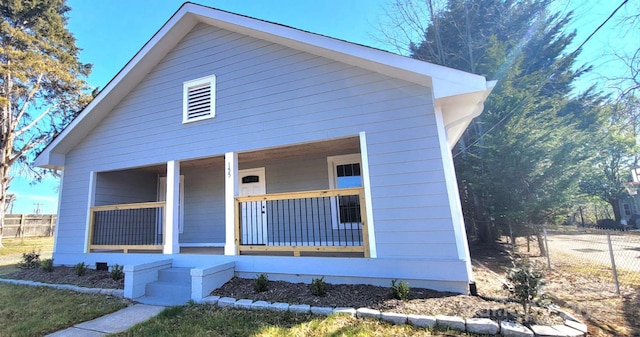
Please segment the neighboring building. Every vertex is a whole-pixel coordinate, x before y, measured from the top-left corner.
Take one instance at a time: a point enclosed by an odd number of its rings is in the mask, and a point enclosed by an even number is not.
[[[36,165],[63,171],[53,260],[58,264],[101,263],[126,265],[125,295],[153,303],[153,297],[174,296],[176,301],[198,300],[233,275],[252,278],[266,272],[271,280],[308,281],[323,275],[329,283],[362,283],[389,286],[391,279],[405,280],[412,286],[466,293],[473,276],[453,164],[451,149],[473,118],[481,113],[483,104],[494,84],[479,76],[272,23],[187,3],[171,18],[64,131],[36,158]],[[187,289],[160,290],[171,271],[186,274]]]
[[[640,186],[640,182],[638,174],[637,174],[640,168],[632,169],[632,177],[633,181],[627,183],[625,186],[630,195],[619,199],[619,203],[621,219],[621,223],[632,228],[640,229],[640,196],[638,193]]]

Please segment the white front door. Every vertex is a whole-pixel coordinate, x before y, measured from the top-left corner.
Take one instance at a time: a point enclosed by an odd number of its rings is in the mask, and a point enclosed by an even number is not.
[[[267,226],[266,201],[256,201],[254,202],[243,202],[241,209],[241,244],[246,245],[263,245],[267,243]],[[266,194],[265,167],[242,170],[238,170],[239,184],[239,196],[244,196],[261,195]]]

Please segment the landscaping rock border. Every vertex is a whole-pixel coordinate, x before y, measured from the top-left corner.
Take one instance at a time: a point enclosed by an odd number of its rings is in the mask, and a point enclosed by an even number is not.
[[[327,316],[333,314],[346,314],[354,317],[379,319],[394,324],[408,324],[419,327],[431,328],[435,327],[483,334],[490,333],[507,337],[557,336],[570,337],[586,336],[587,326],[572,315],[556,307],[551,308],[566,320],[564,325],[546,326],[537,325],[530,328],[514,322],[502,321],[498,323],[489,319],[473,318],[465,318],[454,316],[443,316],[411,315],[388,312],[382,312],[368,308],[323,307],[317,307],[304,304],[272,303],[264,301],[254,301],[247,299],[237,299],[229,297],[207,296],[200,303],[215,305],[222,307],[252,310],[290,311],[294,313],[323,315]],[[25,280],[5,279],[0,278],[0,283],[19,285],[36,286],[87,293],[106,295],[115,297],[124,298],[124,290],[117,289],[88,288],[63,284],[51,284]]]
[[[323,306],[317,307],[304,304],[272,303],[261,301],[252,302],[252,300],[244,299],[237,300],[231,297],[207,296],[200,302],[221,307],[227,307],[242,308],[248,310],[263,310],[286,311],[302,314],[313,314],[325,316],[333,314],[346,314],[360,318],[370,318],[377,319],[394,324],[408,324],[419,327],[431,328],[435,327],[479,334],[491,334],[509,337],[555,336],[570,337],[586,336],[586,325],[571,315],[556,307],[552,308],[565,319],[565,325],[545,326],[535,325],[530,328],[517,323],[505,321],[497,322],[484,318],[465,318],[454,316],[441,316],[411,315],[389,312],[382,312],[368,308],[334,308]]]
[[[124,290],[120,289],[113,289],[93,288],[81,287],[73,285],[63,284],[54,284],[25,280],[10,279],[6,279],[0,278],[0,283],[4,283],[18,285],[36,286],[41,287],[46,287],[63,290],[69,290],[82,293],[97,294],[106,295],[120,298],[124,298]]]

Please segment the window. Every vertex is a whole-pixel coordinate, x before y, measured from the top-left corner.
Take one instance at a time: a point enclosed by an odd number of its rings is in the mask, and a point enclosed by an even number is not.
[[[215,116],[215,103],[216,77],[213,75],[195,80],[184,82],[183,87],[183,123],[192,122],[212,118]]]
[[[360,154],[353,154],[349,155],[328,157],[329,179],[329,184],[331,189],[352,188],[357,188],[362,187],[361,161]],[[361,224],[360,201],[357,195],[351,196],[342,196],[338,197],[332,201],[333,229],[358,229]]]
[[[631,214],[631,209],[629,204],[628,203],[624,203],[623,206],[625,215],[628,216],[632,215]]]

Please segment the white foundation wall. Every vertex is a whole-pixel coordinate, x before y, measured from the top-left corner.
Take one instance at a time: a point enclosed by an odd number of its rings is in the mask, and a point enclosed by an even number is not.
[[[92,267],[97,262],[106,262],[110,266],[114,264],[125,265],[135,265],[171,259],[173,267],[205,268],[231,262],[235,262],[235,276],[251,279],[262,273],[268,274],[270,280],[310,283],[313,278],[325,277],[325,281],[332,284],[366,284],[389,287],[393,279],[405,281],[412,287],[423,288],[460,293],[468,293],[468,284],[465,264],[461,261],[441,260],[426,261],[402,259],[336,258],[301,257],[233,256],[184,254],[169,256],[157,254],[125,254],[113,253],[67,254],[56,253],[54,258],[55,264],[72,266],[81,261]]]

